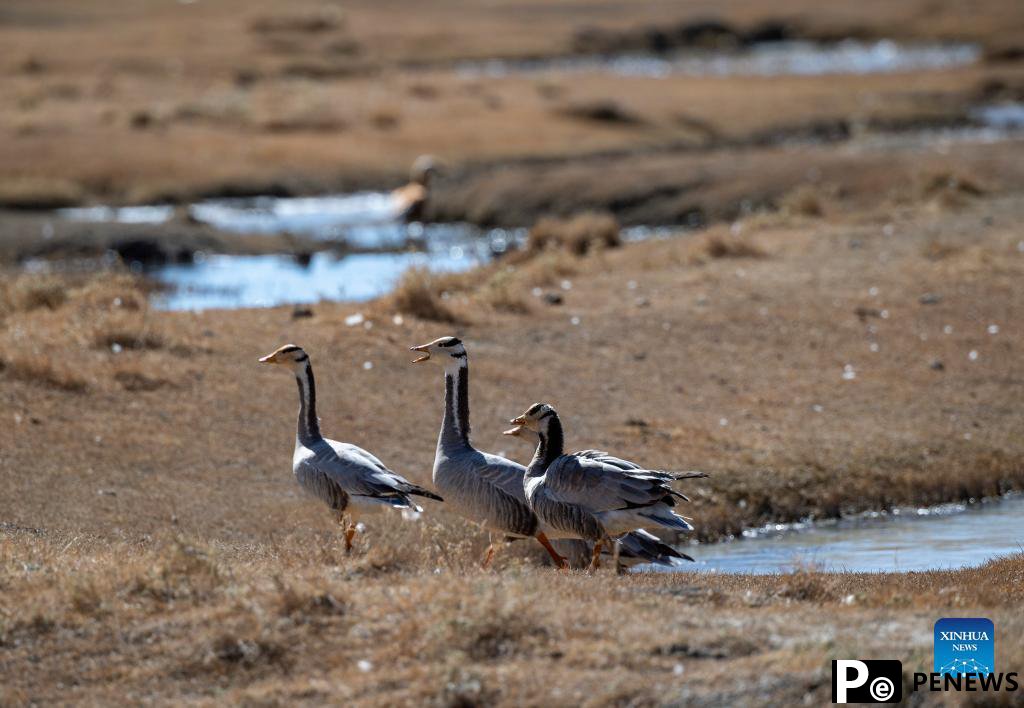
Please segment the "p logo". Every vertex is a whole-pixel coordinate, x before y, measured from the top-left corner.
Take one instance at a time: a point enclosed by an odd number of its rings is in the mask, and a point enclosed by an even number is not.
[[[832,702],[837,704],[856,703],[899,703],[902,699],[902,663],[897,660],[832,660]]]

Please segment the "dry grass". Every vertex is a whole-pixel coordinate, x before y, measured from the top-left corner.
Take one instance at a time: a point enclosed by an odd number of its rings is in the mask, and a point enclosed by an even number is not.
[[[27,311],[42,307],[54,310],[67,300],[67,278],[55,276],[35,276],[22,274],[8,276],[0,286],[0,316],[10,312]]]
[[[531,252],[537,252],[553,249],[562,249],[580,257],[594,250],[615,248],[621,245],[620,226],[613,215],[606,213],[585,212],[565,219],[549,217],[540,219],[529,231],[526,249]]]
[[[702,238],[698,247],[698,252],[711,259],[752,258],[763,258],[767,255],[764,250],[748,237],[741,234],[726,233],[719,231],[708,235]]]
[[[194,314],[146,312],[144,293],[110,276],[73,284],[62,304],[10,311],[0,331],[3,352],[42,352],[55,370],[74,370],[89,386],[78,393],[0,373],[9,423],[0,427],[7,490],[0,502],[0,642],[9,676],[0,695],[5,704],[114,701],[411,704],[653,704],[678,701],[789,704],[828,700],[828,659],[852,655],[900,657],[909,671],[928,668],[932,622],[950,612],[991,616],[1001,628],[1000,666],[1024,660],[1020,612],[1023,559],[1011,557],[974,570],[900,575],[832,575],[807,569],[785,576],[559,574],[546,567],[537,543],[502,547],[491,573],[477,569],[487,536],[433,502],[416,524],[392,515],[368,516],[354,554],[345,555],[337,526],[320,504],[300,498],[288,467],[294,435],[294,384],[280,372],[258,369],[254,359],[285,340],[301,343],[313,357],[324,433],[362,445],[409,478],[428,485],[440,411],[440,372],[410,365],[407,347],[451,332],[465,340],[471,356],[474,439],[481,448],[523,459],[530,454],[500,436],[503,421],[532,400],[551,399],[563,411],[570,447],[600,447],[656,466],[712,472],[686,489],[700,538],[719,538],[763,523],[984,496],[1024,488],[1016,364],[1022,335],[1010,324],[1021,305],[1020,199],[981,196],[963,210],[939,213],[924,209],[842,220],[744,220],[735,238],[749,239],[772,258],[710,258],[706,239],[734,237],[724,226],[696,236],[610,249],[581,258],[559,248],[458,276],[427,276],[419,291],[465,320],[441,323],[411,314],[395,321],[390,302],[366,305],[368,327],[344,325],[352,305],[319,304],[316,318],[291,319],[291,308]],[[542,281],[570,281],[560,308],[533,307],[527,315],[500,310]],[[924,254],[932,241],[952,249],[939,261]],[[102,343],[153,342],[116,353]],[[937,304],[921,305],[924,292],[941,294]],[[883,624],[895,634],[860,631]],[[841,378],[848,362],[857,378]]]
[[[410,268],[402,277],[389,299],[391,307],[398,312],[430,321],[452,323],[458,322],[459,318],[444,301],[446,290],[444,289],[445,277],[436,275],[424,268]]]
[[[52,209],[75,205],[81,201],[84,191],[78,183],[60,178],[28,177],[0,177],[0,207],[27,209]]]
[[[816,218],[825,215],[825,207],[820,189],[810,185],[801,185],[784,196],[780,199],[779,208],[782,213],[789,216],[799,216]]]
[[[45,386],[68,392],[81,392],[87,389],[87,382],[65,364],[53,361],[48,355],[40,352],[16,353],[0,359],[0,373],[10,380],[24,381],[31,384]]]
[[[321,553],[338,542],[295,535],[233,547],[210,548],[178,537],[131,543],[8,528],[0,532],[4,592],[0,599],[0,643],[11,671],[0,696],[13,705],[54,699],[104,702],[122,694],[157,701],[203,700],[320,703],[329,698],[364,705],[463,704],[519,705],[566,701],[586,705],[663,703],[668,695],[707,700],[723,695],[719,675],[729,674],[732,701],[789,703],[827,698],[829,659],[851,652],[902,659],[908,671],[927,669],[933,619],[951,610],[994,618],[1003,639],[998,646],[1000,666],[1018,657],[1024,557],[1007,558],[974,570],[896,575],[835,575],[804,571],[788,576],[562,574],[513,559],[496,572],[480,572],[465,551],[455,566],[407,556],[405,542],[426,539],[425,532],[400,530],[401,521],[392,516],[378,518],[365,540],[374,547],[325,559]],[[61,688],[51,679],[68,657],[88,653],[91,670]],[[884,622],[903,638],[898,644],[857,629]],[[457,528],[427,530],[440,545],[458,543]],[[403,560],[376,570],[368,557],[377,554]],[[634,678],[628,684],[615,679],[621,666]],[[787,680],[763,681],[766,674]]]

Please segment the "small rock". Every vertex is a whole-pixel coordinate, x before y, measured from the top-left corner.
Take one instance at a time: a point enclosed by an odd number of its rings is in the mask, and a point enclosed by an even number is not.
[[[646,297],[638,297],[635,301],[636,307],[641,308],[650,306],[650,300]]]
[[[859,306],[854,309],[854,313],[861,321],[865,321],[868,317],[883,318],[883,311],[879,309]]]
[[[292,312],[292,319],[310,318],[314,316],[313,310],[309,307],[300,306],[296,306]]]
[[[939,359],[935,359],[930,362],[930,368],[937,371],[944,371],[945,367],[943,362]]]
[[[934,293],[926,293],[919,298],[920,304],[925,305],[932,305],[940,303],[942,299],[941,295]]]
[[[563,304],[564,300],[561,294],[553,292],[543,294],[543,299],[546,304],[553,306],[557,306]]]

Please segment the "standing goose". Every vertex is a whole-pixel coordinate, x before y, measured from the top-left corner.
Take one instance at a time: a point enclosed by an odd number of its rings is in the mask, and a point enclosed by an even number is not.
[[[345,532],[345,549],[350,552],[359,514],[388,507],[419,512],[423,510],[409,498],[416,495],[443,502],[441,497],[408,481],[388,468],[372,454],[352,444],[322,438],[316,411],[316,392],[312,368],[308,354],[300,347],[288,344],[259,359],[260,363],[289,367],[297,380],[300,401],[295,448],[293,458],[293,471],[300,486],[309,494],[320,499],[336,512],[340,522],[348,515],[349,522]]]
[[[431,181],[438,172],[438,163],[432,156],[422,155],[413,162],[410,173],[410,180],[407,184],[392,191],[391,196],[395,218],[407,222],[419,221],[423,219],[425,206],[430,192]]]
[[[677,550],[643,529],[637,529],[618,538],[619,546],[619,563],[627,567],[649,563],[671,567],[679,560],[695,561],[692,557]],[[515,437],[536,445],[540,442],[540,437],[538,433],[522,425],[518,425],[502,434]],[[593,547],[585,542],[579,541],[578,545],[585,551],[587,562],[591,559]],[[592,450],[588,450],[576,454],[589,457],[595,457],[607,454]],[[574,543],[571,539],[554,541],[559,544]],[[603,553],[613,556],[613,549],[602,548]],[[625,461],[618,461],[623,464],[632,464]]]
[[[448,507],[488,529],[516,538],[536,537],[560,569],[567,567],[567,560],[553,548],[537,518],[527,505],[523,488],[523,481],[526,468],[510,460],[475,449],[469,440],[468,359],[462,340],[447,336],[410,349],[422,353],[413,363],[432,361],[443,363],[445,384],[444,412],[433,465],[433,485],[448,498]],[[492,543],[487,550],[483,566],[488,566],[495,551]]]
[[[525,467],[506,458],[476,450],[470,441],[468,374],[468,358],[462,341],[449,336],[410,349],[423,353],[414,363],[429,361],[442,363],[445,370],[445,404],[433,471],[434,486],[446,496],[448,507],[491,531],[515,538],[536,537],[559,567],[565,567],[566,561],[559,551],[574,557],[591,555],[591,547],[584,542],[571,539],[559,541],[557,549],[549,542],[545,527],[527,505],[524,489]],[[672,558],[686,558],[649,534],[629,534],[622,542],[620,559],[624,564],[653,563],[671,566]],[[486,568],[494,554],[494,547],[490,544],[483,563]]]
[[[538,434],[539,442],[524,479],[524,488],[527,501],[540,520],[560,536],[585,539],[595,543],[591,569],[598,568],[601,548],[622,534],[646,527],[660,527],[677,531],[691,531],[692,527],[685,518],[673,512],[676,498],[687,500],[685,496],[671,489],[671,481],[708,476],[700,471],[678,474],[643,469],[635,464],[598,451],[590,450],[572,454],[563,454],[564,438],[560,420],[554,407],[538,402],[512,421],[513,425],[524,426]]]

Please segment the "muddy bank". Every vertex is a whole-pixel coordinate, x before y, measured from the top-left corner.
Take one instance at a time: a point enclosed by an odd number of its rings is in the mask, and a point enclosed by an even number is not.
[[[868,141],[838,151],[829,145],[830,136],[848,137],[849,125],[839,123],[820,126],[826,144],[797,146],[776,145],[729,151],[663,150],[646,154],[596,155],[586,159],[550,161],[481,168],[440,183],[429,204],[427,217],[440,221],[467,221],[485,226],[527,226],[545,214],[566,215],[585,210],[611,211],[624,225],[651,224],[674,224],[698,226],[758,210],[786,207],[788,198],[797,188],[814,193],[819,204],[813,211],[931,199],[931,180],[937,175],[959,175],[973,179],[991,190],[1010,190],[1024,186],[1024,141],[1011,141],[994,145],[949,143],[938,149],[922,149],[911,142],[901,151],[898,140],[876,148]]]
[[[3,235],[0,239],[0,264],[13,265],[36,259],[53,260],[103,259],[114,256],[128,263],[136,262],[146,265],[188,262],[199,252],[250,255],[281,253],[301,255],[323,250],[345,250],[344,243],[310,239],[287,234],[253,235],[229,233],[183,219],[175,219],[163,224],[90,223],[70,221],[51,214],[32,214],[0,211],[0,223],[3,227]]]

